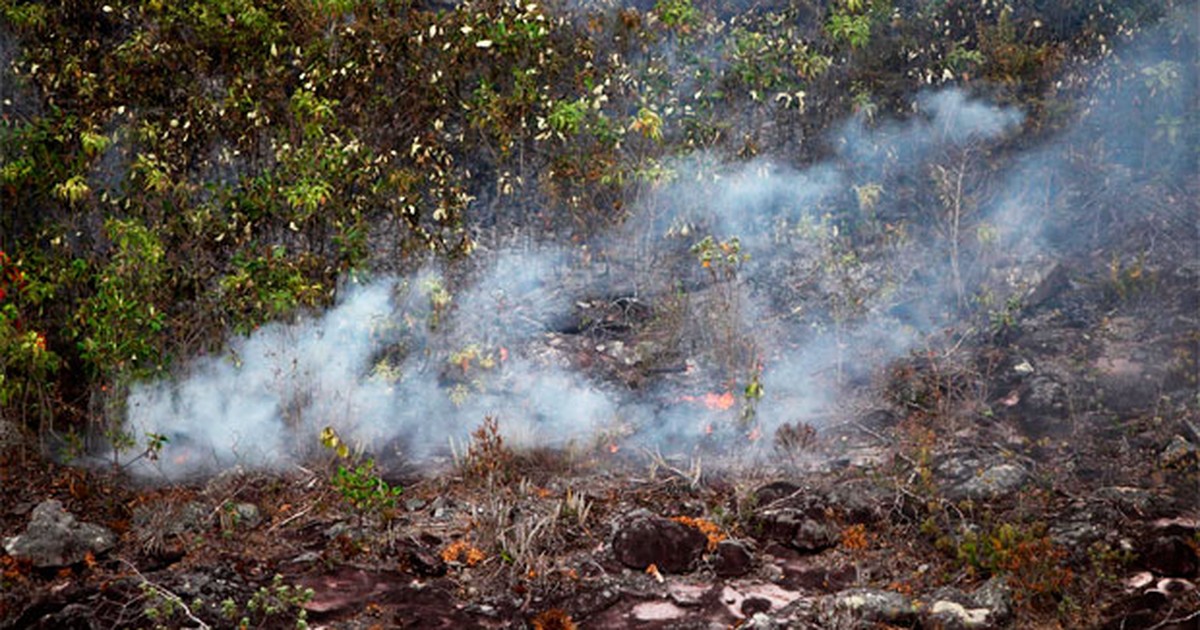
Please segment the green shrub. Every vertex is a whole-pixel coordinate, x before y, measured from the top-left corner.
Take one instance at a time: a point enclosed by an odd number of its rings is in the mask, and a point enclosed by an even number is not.
[[[112,247],[108,262],[93,274],[94,294],[83,302],[76,315],[75,324],[80,341],[80,356],[98,377],[115,377],[117,381],[148,376],[163,369],[163,361],[165,314],[158,304],[162,298],[167,269],[164,246],[156,233],[135,219],[110,219],[104,223],[104,233]]]
[[[24,273],[4,252],[0,250],[0,409],[12,407],[23,415],[35,409],[44,421],[52,412],[49,395],[52,379],[60,364],[59,356],[48,349],[45,334],[30,329],[21,312],[22,295],[29,292],[29,282]]]

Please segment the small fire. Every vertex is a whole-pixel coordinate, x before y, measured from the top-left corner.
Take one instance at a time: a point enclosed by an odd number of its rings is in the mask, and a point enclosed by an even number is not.
[[[711,392],[706,394],[704,398],[704,403],[707,408],[715,410],[729,410],[734,404],[735,400],[732,392],[727,391],[719,395]]]
[[[619,452],[620,446],[614,442],[608,445],[608,449],[611,454],[615,454]]]
[[[700,402],[707,408],[711,410],[724,411],[733,407],[736,400],[732,392],[727,391],[720,394],[713,392],[705,393],[702,397],[698,397],[687,395],[681,396],[679,400],[683,402]]]

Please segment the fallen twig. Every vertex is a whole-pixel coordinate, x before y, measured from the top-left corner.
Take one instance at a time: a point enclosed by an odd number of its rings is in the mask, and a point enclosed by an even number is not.
[[[1200,618],[1200,609],[1199,609],[1183,617],[1173,618],[1168,618],[1148,628],[1147,630],[1157,630],[1168,626],[1169,625],[1181,624]]]
[[[205,630],[210,630],[211,626],[199,618],[195,616],[188,605],[177,595],[159,584],[152,582],[132,563],[122,558],[121,562],[127,566],[142,582],[142,584],[154,592],[158,596],[170,601],[181,609],[187,618],[196,624],[196,627]]]
[[[315,505],[315,503],[298,512],[290,516],[282,521],[271,526],[265,533],[269,534],[275,530],[284,526],[311,511]]]

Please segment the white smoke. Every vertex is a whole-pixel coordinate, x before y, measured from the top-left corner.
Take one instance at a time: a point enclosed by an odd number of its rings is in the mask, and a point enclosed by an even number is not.
[[[453,440],[463,440],[485,415],[496,415],[508,438],[527,445],[562,445],[623,421],[634,422],[640,442],[667,450],[682,449],[700,438],[708,413],[693,407],[664,405],[533,352],[557,317],[569,316],[576,301],[593,296],[572,294],[571,286],[594,292],[594,283],[568,282],[573,257],[550,247],[544,251],[495,253],[475,280],[439,306],[432,306],[445,283],[433,267],[409,278],[378,279],[364,286],[348,284],[336,305],[321,316],[263,327],[248,337],[231,339],[224,355],[195,359],[177,379],[134,386],[128,400],[128,426],[137,434],[157,433],[170,439],[154,469],[172,478],[232,465],[280,467],[313,450],[320,427],[332,426],[346,437],[376,447],[397,440],[409,456],[420,461]],[[912,239],[869,260],[848,261],[842,286],[822,287],[829,296],[861,289],[854,316],[831,328],[815,327],[809,304],[788,305],[803,315],[780,317],[771,283],[819,271],[838,235],[827,216],[854,203],[856,187],[906,176],[926,183],[930,156],[972,143],[995,142],[1021,126],[1021,112],[975,100],[956,89],[920,95],[908,120],[871,127],[853,119],[835,135],[837,154],[829,161],[800,169],[767,160],[715,167],[709,155],[675,164],[679,177],[646,202],[655,211],[631,218],[604,246],[618,256],[648,250],[654,262],[678,253],[679,225],[695,224],[718,239],[739,236],[751,258],[739,271],[737,322],[762,351],[765,396],[757,405],[757,420],[765,431],[828,406],[836,397],[833,374],[854,362],[869,370],[910,350],[932,329],[955,318],[949,283],[927,280],[948,277],[945,243]],[[1027,243],[1026,258],[1041,250],[1040,225],[1015,186],[979,211],[1003,229],[1007,243]],[[1047,157],[1049,148],[1014,161],[1006,176],[1014,181],[1060,163]],[[900,203],[884,188],[878,210]],[[691,243],[705,234],[684,232]]]

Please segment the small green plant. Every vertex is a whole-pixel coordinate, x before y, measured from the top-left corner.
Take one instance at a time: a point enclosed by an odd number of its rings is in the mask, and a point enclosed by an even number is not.
[[[308,630],[307,611],[302,607],[314,597],[314,591],[309,588],[302,588],[286,584],[282,576],[276,574],[269,585],[262,586],[243,604],[232,598],[223,599],[218,605],[220,615],[229,622],[234,623],[237,630],[247,630],[251,628],[276,627],[295,622],[292,626],[298,630]],[[199,608],[199,602],[192,607]]]
[[[741,265],[749,260],[749,254],[742,254],[740,239],[736,236],[724,241],[716,241],[713,236],[709,235],[692,246],[691,252],[696,255],[702,267],[712,275],[714,280],[733,279]]]
[[[964,533],[955,548],[956,558],[970,569],[989,575],[1004,575],[1014,593],[1014,597],[1018,602],[1039,608],[1062,595],[1073,580],[1073,572],[1064,565],[1067,555],[1066,551],[1054,543],[1041,523],[1025,526],[1003,522],[989,531],[969,530]]]
[[[990,330],[993,336],[1001,336],[1013,330],[1017,327],[1018,318],[1023,306],[1021,296],[1013,294],[1007,298],[1003,306],[989,311],[989,320]]]
[[[560,100],[554,103],[547,118],[547,122],[552,130],[564,139],[578,134],[586,118],[587,112],[587,102],[584,98],[572,101]]]
[[[865,47],[870,39],[870,24],[869,17],[865,15],[858,15],[836,10],[830,17],[825,28],[830,38],[836,42],[848,44],[852,49],[859,49]]]
[[[201,608],[203,602],[197,599],[189,606],[182,601],[178,596],[148,581],[143,581],[140,586],[143,596],[147,603],[142,613],[153,625],[154,630],[164,630],[168,628],[177,627],[176,624],[186,619],[193,621],[197,620],[192,611]]]
[[[350,449],[332,427],[326,427],[322,430],[320,438],[322,446],[334,452],[339,462],[331,480],[333,486],[347,503],[355,509],[361,522],[367,514],[382,515],[395,508],[397,497],[403,493],[403,487],[393,486],[381,479],[373,458],[362,459],[355,466]]]
[[[297,630],[304,630],[308,628],[306,611],[302,606],[311,600],[314,594],[312,589],[295,587],[284,583],[283,576],[276,574],[270,585],[260,587],[252,596],[245,606],[250,615],[242,617],[239,623],[242,628],[249,627],[251,619],[256,618],[260,620],[258,626],[263,626],[267,620],[285,620],[294,619]]]
[[[968,75],[976,69],[984,64],[985,60],[983,53],[977,50],[956,45],[946,57],[945,62],[946,69],[958,75]]]
[[[653,9],[658,15],[663,24],[681,33],[685,34],[691,31],[699,21],[700,14],[693,4],[691,0],[658,0]]]
[[[663,138],[663,120],[661,116],[651,108],[647,107],[642,107],[638,112],[631,125],[629,130],[639,133],[646,138],[656,142],[661,142]]]

